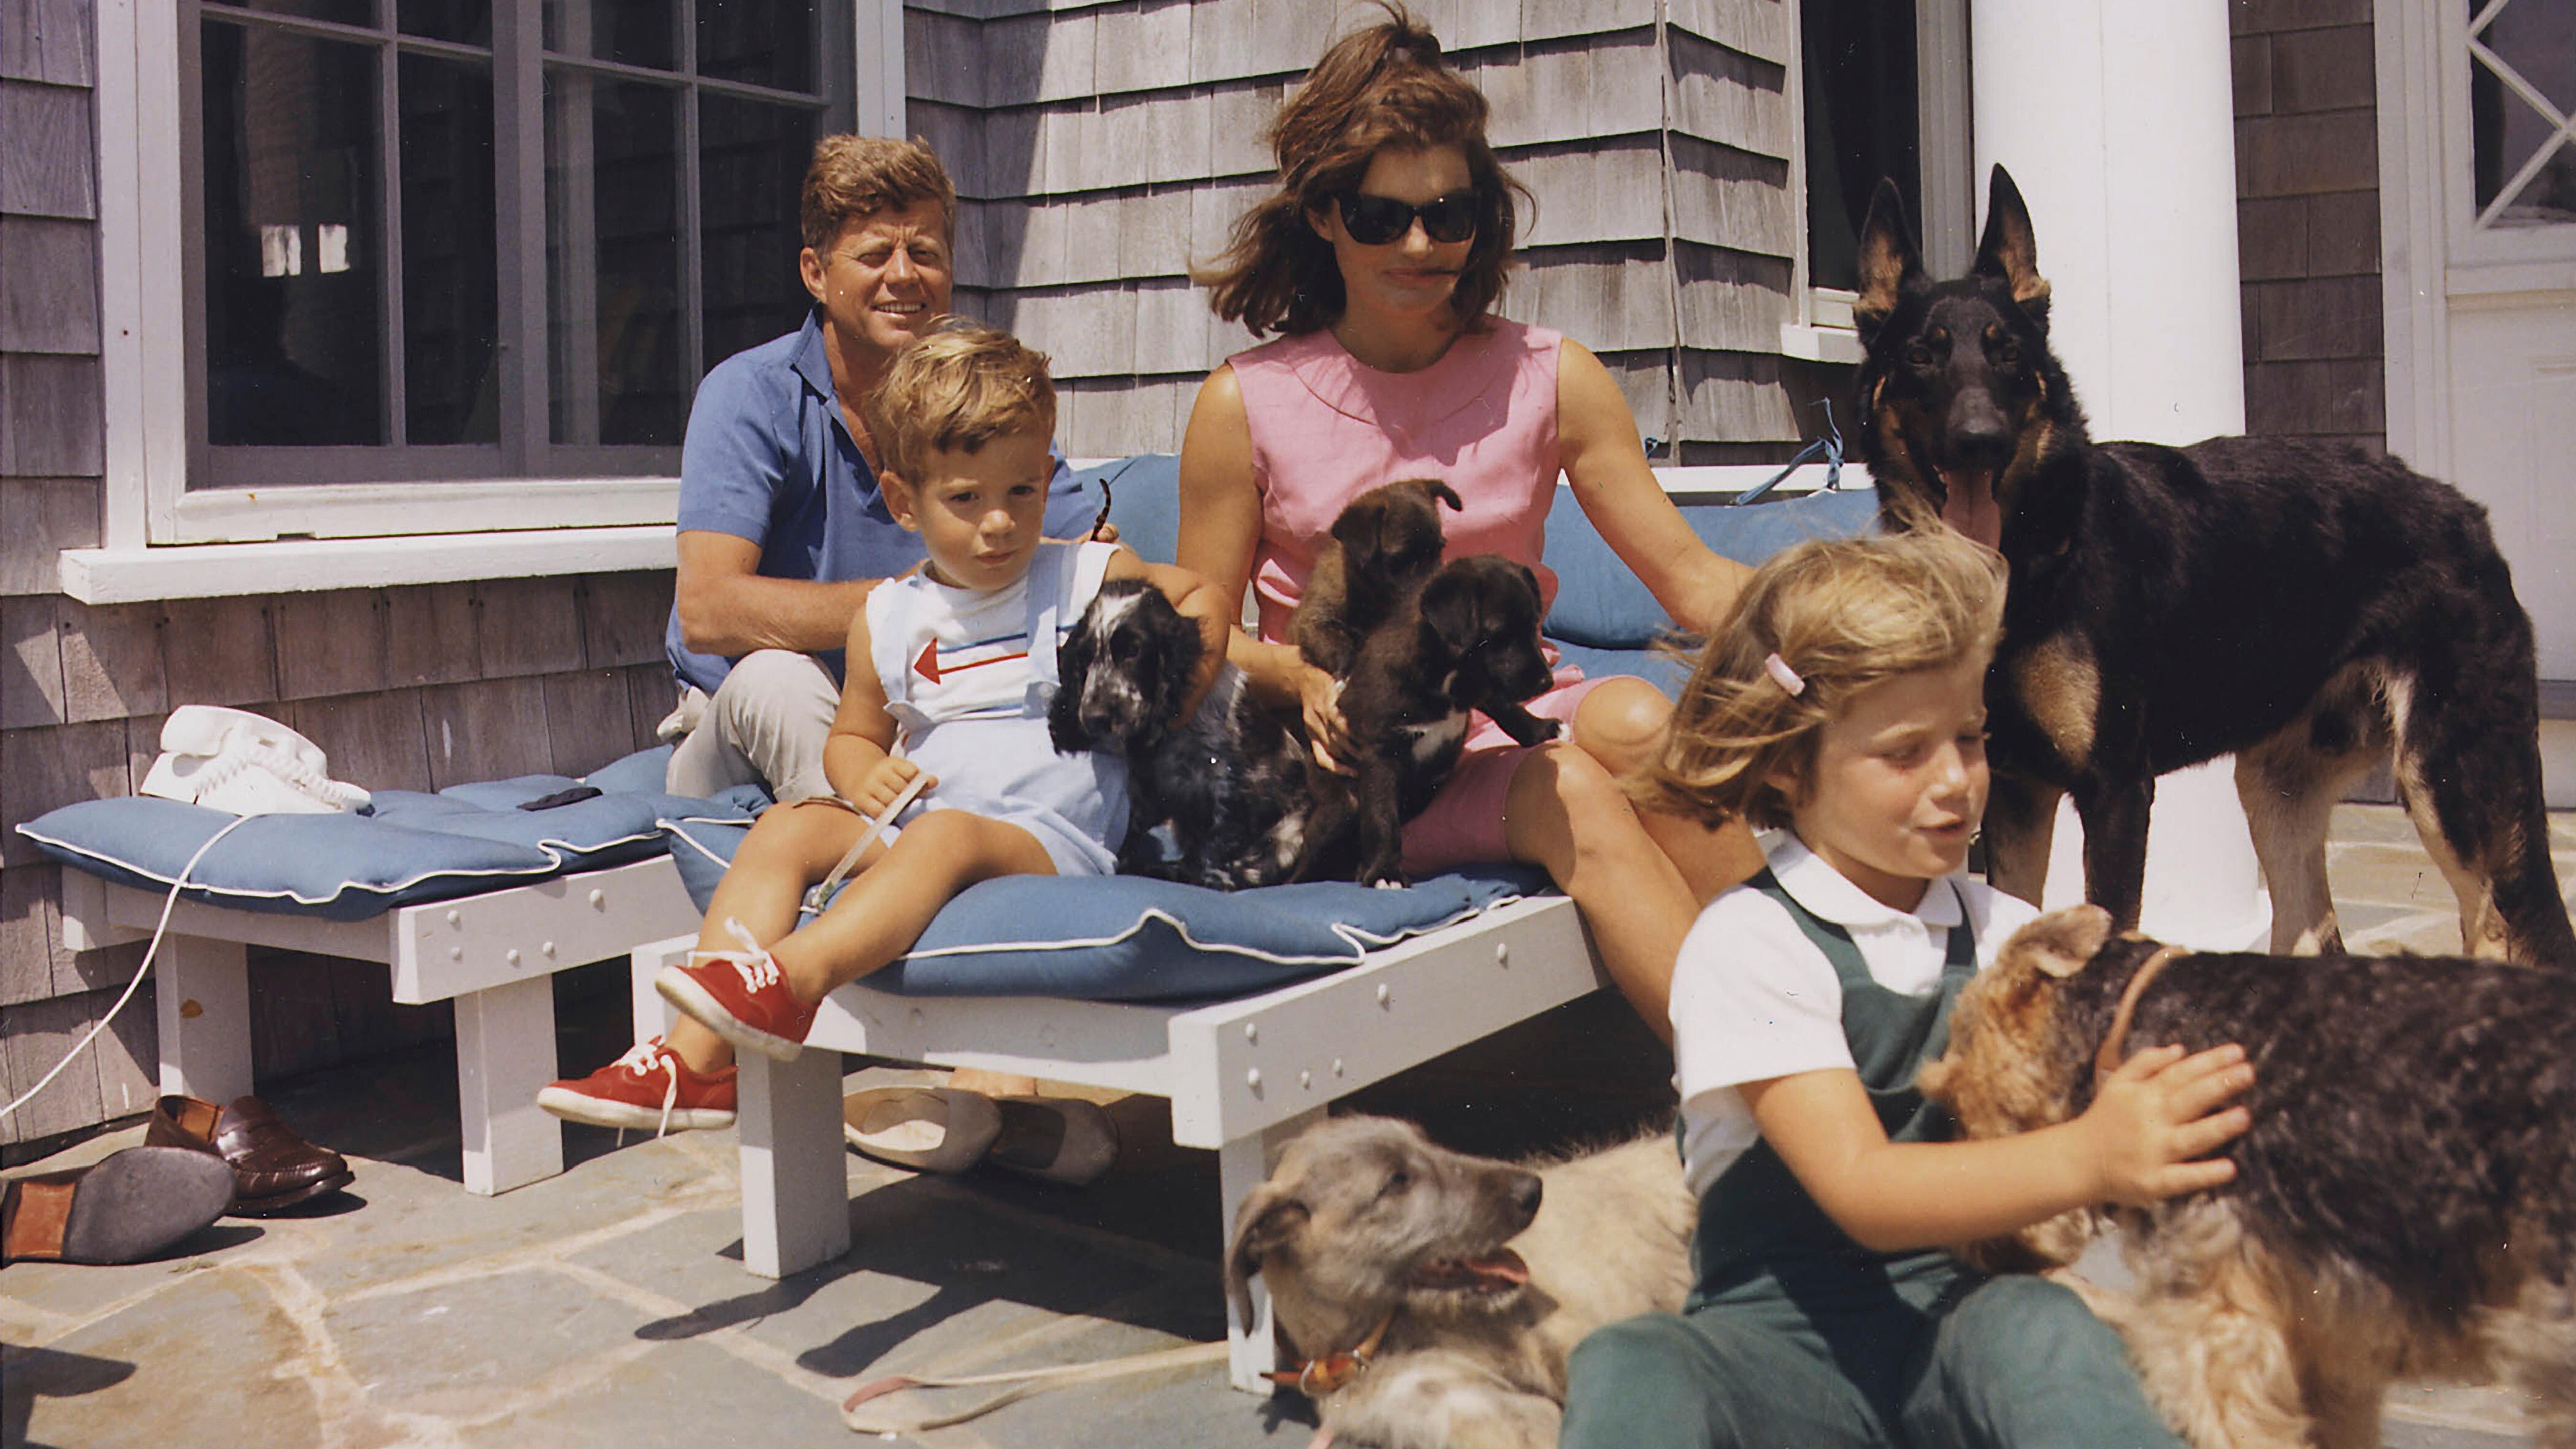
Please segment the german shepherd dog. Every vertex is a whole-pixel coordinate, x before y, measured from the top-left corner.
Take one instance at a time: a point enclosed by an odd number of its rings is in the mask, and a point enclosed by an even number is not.
[[[2047,335],[2049,286],[2037,269],[2031,219],[2010,177],[1995,167],[1982,243],[1967,277],[1937,284],[1925,276],[1893,185],[1880,183],[1860,240],[1861,442],[1890,529],[1945,524],[2000,550],[2011,570],[2003,637],[1987,686],[1995,786],[1985,823],[1994,883],[2037,900],[2058,798],[2071,793],[2084,827],[2087,893],[2126,929],[2137,919],[2155,776],[2233,752],[2238,790],[2274,900],[2274,951],[2340,949],[2323,854],[2329,812],[2349,783],[2393,752],[2399,797],[2457,897],[2468,952],[2576,970],[2576,942],[2551,864],[2542,794],[2533,633],[2480,507],[2449,486],[2350,447],[2284,439],[2216,438],[2186,448],[2094,441]]]

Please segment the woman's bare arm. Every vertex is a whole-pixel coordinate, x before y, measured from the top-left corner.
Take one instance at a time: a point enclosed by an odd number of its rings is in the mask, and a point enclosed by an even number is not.
[[[1678,624],[1704,634],[1716,628],[1752,571],[1711,551],[1696,536],[1650,470],[1631,410],[1608,371],[1588,349],[1570,339],[1561,344],[1558,381],[1560,464],[1588,518],[1615,552]]]

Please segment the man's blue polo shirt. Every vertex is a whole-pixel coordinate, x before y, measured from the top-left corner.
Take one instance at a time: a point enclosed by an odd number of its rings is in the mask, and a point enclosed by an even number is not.
[[[676,529],[727,533],[761,545],[757,574],[772,578],[833,582],[895,576],[925,557],[921,538],[893,521],[873,473],[851,435],[834,392],[819,313],[811,311],[801,330],[733,355],[709,372],[698,387],[684,441]],[[1048,535],[1080,538],[1091,525],[1095,506],[1085,503],[1059,451],[1047,510]],[[731,670],[729,658],[687,650],[675,607],[666,627],[666,648],[679,681],[712,693]],[[841,650],[818,655],[837,679],[844,669]]]

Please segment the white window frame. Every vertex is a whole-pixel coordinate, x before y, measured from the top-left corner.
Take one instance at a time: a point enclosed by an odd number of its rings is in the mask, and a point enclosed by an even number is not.
[[[89,602],[313,587],[275,571],[289,560],[341,574],[364,559],[371,568],[400,555],[386,540],[466,533],[508,541],[500,550],[433,548],[378,583],[409,583],[626,567],[668,566],[677,478],[503,479],[188,490],[187,318],[176,300],[185,296],[180,0],[97,0],[98,208],[105,436],[102,546],[65,553],[60,569],[66,590]],[[854,0],[854,116],[863,134],[905,135],[902,0]],[[222,565],[210,554],[184,555],[202,545],[223,545]]]
[[[1911,219],[1919,229],[1925,267],[1935,276],[1963,273],[1971,258],[1975,200],[1968,63],[1968,0],[1916,0],[1918,140],[1923,216]],[[1800,209],[1799,245],[1793,261],[1792,318],[1780,327],[1783,354],[1825,363],[1858,364],[1864,355],[1851,315],[1857,294],[1847,289],[1811,286],[1804,216],[1807,190],[1802,0],[1788,0],[1792,58],[1786,82],[1799,142],[1791,148],[1789,188]],[[1933,77],[1956,77],[1956,85],[1934,85]]]

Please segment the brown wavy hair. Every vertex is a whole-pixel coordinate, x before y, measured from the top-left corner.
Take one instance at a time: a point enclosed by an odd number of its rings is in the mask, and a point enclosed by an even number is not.
[[[1193,270],[1193,279],[1211,289],[1210,307],[1225,321],[1240,321],[1255,335],[1312,333],[1339,320],[1347,300],[1330,243],[1313,231],[1306,218],[1358,185],[1379,149],[1456,146],[1466,160],[1479,205],[1478,229],[1450,302],[1462,326],[1475,330],[1504,288],[1516,227],[1515,193],[1528,200],[1531,194],[1504,171],[1487,141],[1488,103],[1480,92],[1445,63],[1435,34],[1395,0],[1379,0],[1388,20],[1346,35],[1326,50],[1293,98],[1284,103],[1265,136],[1279,159],[1279,189],[1235,222],[1229,247],[1213,262]]]
[[[838,134],[824,137],[815,145],[800,196],[800,228],[803,245],[820,253],[827,251],[851,223],[882,210],[900,208],[925,200],[939,203],[944,240],[953,243],[957,202],[951,179],[926,141]]]
[[[1647,807],[1714,825],[1741,816],[1757,826],[1788,826],[1793,803],[1771,780],[1785,767],[1805,778],[1822,729],[1860,691],[1896,675],[1990,659],[1998,639],[2005,589],[2001,558],[1978,544],[1945,528],[1874,537],[1803,541],[1763,564],[1702,650],[1680,697],[1661,757],[1630,790]],[[1766,660],[1776,654],[1803,686],[1793,696],[1769,670]]]

